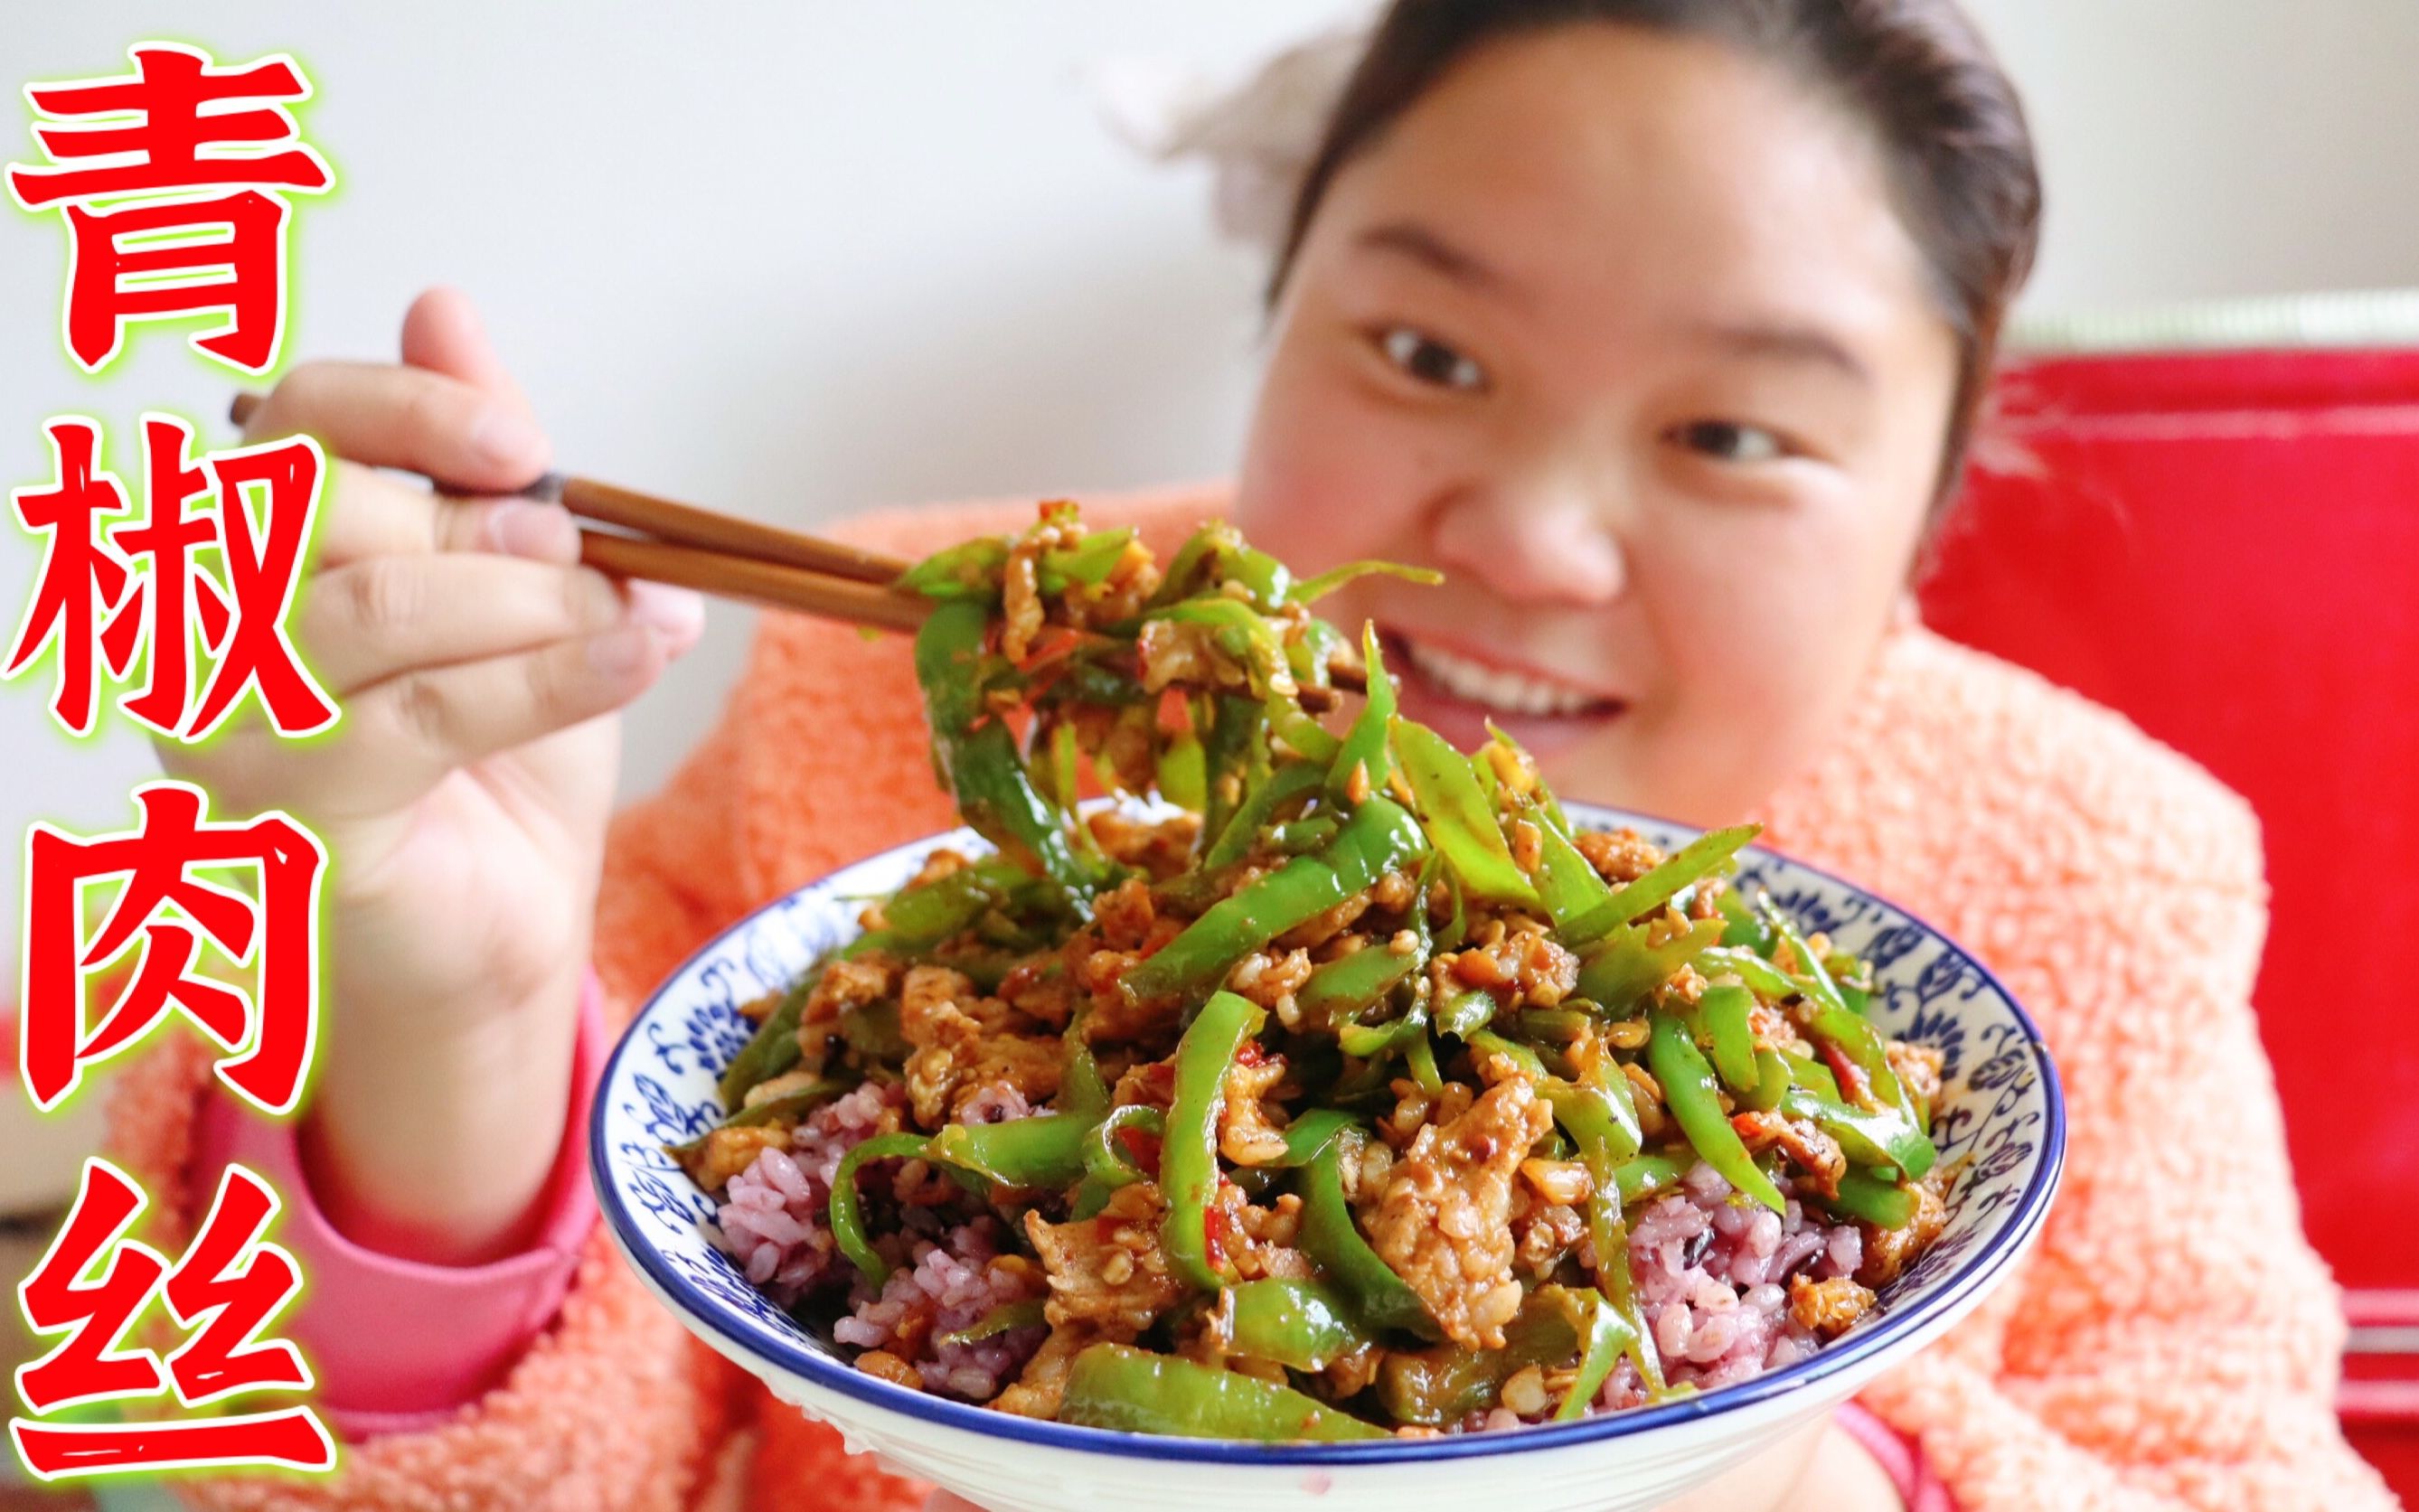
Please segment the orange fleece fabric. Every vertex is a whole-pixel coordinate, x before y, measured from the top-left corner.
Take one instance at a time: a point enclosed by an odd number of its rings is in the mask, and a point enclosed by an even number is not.
[[[2343,1335],[2334,1286],[2301,1234],[2273,1088],[2248,1000],[2266,920],[2257,825],[2242,801],[2119,717],[2022,671],[1913,629],[1891,634],[1845,726],[1764,808],[1767,843],[1865,884],[1940,925],[1984,959],[2038,1018],[2060,1067],[2072,1111],[2066,1186],[2035,1253],[1967,1323],[1866,1393],[1865,1404],[1915,1440],[1965,1510],[2390,1509],[2394,1500],[2341,1439],[2331,1406]],[[186,1494],[210,1507],[358,1509],[822,1507],[846,1512],[918,1506],[924,1489],[886,1475],[712,1356],[645,1295],[599,1234],[557,1322],[498,1387],[441,1427],[351,1445],[332,1478],[187,1483]],[[616,820],[594,946],[615,1026],[701,939],[755,906],[849,860],[952,825],[951,804],[933,783],[907,640],[769,612],[726,715],[663,792]],[[113,1114],[117,1150],[156,1195],[179,1185],[206,1059],[181,1036],[126,1075]],[[871,516],[840,532],[866,545],[910,553],[1024,524],[1030,503]],[[1089,505],[1093,523],[1136,522],[1162,551],[1225,497],[1204,488]],[[161,1203],[172,1254],[192,1214]]]

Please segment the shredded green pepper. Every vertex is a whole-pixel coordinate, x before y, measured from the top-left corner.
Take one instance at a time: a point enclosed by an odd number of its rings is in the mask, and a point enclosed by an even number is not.
[[[1772,1181],[1754,1162],[1720,1105],[1712,1071],[1678,1019],[1666,1012],[1652,1014],[1647,1063],[1664,1093],[1665,1103],[1698,1155],[1739,1190],[1777,1212],[1785,1212],[1787,1203]]]
[[[1513,860],[1509,846],[1468,760],[1427,727],[1397,718],[1393,725],[1394,744],[1429,840],[1471,896],[1533,907],[1539,905],[1536,889]]]
[[[1325,791],[1330,804],[1342,808],[1354,801],[1350,795],[1357,782],[1364,795],[1380,792],[1393,769],[1388,754],[1389,726],[1396,705],[1395,686],[1385,671],[1379,643],[1374,625],[1364,625],[1364,654],[1367,668],[1367,690],[1363,707],[1331,762]]]
[[[815,971],[791,989],[761,1024],[725,1069],[719,1080],[718,1090],[725,1107],[735,1110],[741,1108],[747,1092],[759,1084],[792,1068],[802,1058],[797,1035],[803,1006],[821,972]]]
[[[979,1320],[966,1328],[939,1335],[939,1343],[963,1345],[982,1341],[1017,1329],[1040,1326],[1045,1322],[1043,1299],[1032,1298],[1000,1304],[992,1309]]]
[[[1225,1283],[1225,1265],[1210,1257],[1206,1217],[1219,1180],[1217,1137],[1225,1078],[1242,1045],[1265,1021],[1266,1013],[1244,998],[1224,991],[1212,994],[1185,1033],[1176,1053],[1174,1095],[1165,1124],[1160,1168],[1160,1186],[1168,1210],[1163,1227],[1163,1243],[1174,1273],[1193,1286],[1213,1289]]]
[[[901,1133],[871,1137],[853,1147],[842,1158],[835,1173],[828,1211],[830,1227],[838,1248],[850,1259],[870,1285],[878,1291],[888,1276],[889,1267],[875,1249],[865,1228],[855,1177],[864,1165],[877,1160],[919,1157],[928,1143],[922,1134]]]
[[[1316,1281],[1267,1278],[1231,1288],[1231,1350],[1241,1357],[1274,1362],[1298,1370],[1318,1371],[1370,1341],[1372,1335],[1356,1321],[1344,1299],[1331,1288]]]
[[[1702,955],[1722,931],[1718,920],[1697,920],[1660,945],[1648,945],[1645,925],[1625,925],[1606,939],[1595,953],[1583,959],[1578,980],[1579,993],[1615,1014],[1624,1013],[1646,994]]]
[[[1916,1195],[1903,1183],[1884,1179],[1876,1170],[1854,1166],[1841,1177],[1836,1194],[1823,1202],[1835,1212],[1889,1230],[1903,1229],[1913,1221],[1918,1206]]]
[[[1361,1235],[1342,1191],[1341,1161],[1359,1158],[1359,1144],[1348,1135],[1329,1140],[1310,1162],[1302,1178],[1300,1243],[1361,1322],[1371,1329],[1399,1330],[1433,1339],[1442,1335],[1424,1302]]]
[[[1120,987],[1132,1000],[1146,1001],[1194,995],[1213,987],[1236,963],[1271,939],[1354,896],[1418,855],[1425,845],[1418,826],[1396,804],[1374,795],[1356,809],[1333,841],[1317,855],[1298,856],[1211,906],[1172,941],[1125,977]]]
[[[1071,904],[1088,895],[1100,879],[1071,853],[1062,814],[1034,785],[1007,723],[983,710],[981,666],[990,613],[988,606],[966,599],[938,603],[917,636],[916,671],[924,694],[936,770],[943,783],[954,793],[961,814],[971,827],[1008,853],[1025,858],[1060,888]]]
[[[1756,1088],[1760,1076],[1750,1020],[1755,1002],[1752,993],[1743,986],[1717,985],[1706,988],[1690,1014],[1705,1038],[1713,1066],[1733,1093],[1744,1093]]]
[[[1401,984],[1413,979],[1425,964],[1425,932],[1421,928],[1422,948],[1409,954],[1398,953],[1380,942],[1316,967],[1295,995],[1305,1029],[1334,1031],[1351,1023]]]
[[[1071,1370],[1058,1421],[1120,1431],[1264,1442],[1380,1440],[1391,1437],[1387,1431],[1292,1389],[1235,1371],[1120,1345],[1100,1342],[1082,1350]]]
[[[1593,1297],[1577,1375],[1554,1416],[1554,1422],[1572,1421],[1582,1415],[1597,1395],[1621,1355],[1630,1350],[1639,1334],[1607,1299]]]

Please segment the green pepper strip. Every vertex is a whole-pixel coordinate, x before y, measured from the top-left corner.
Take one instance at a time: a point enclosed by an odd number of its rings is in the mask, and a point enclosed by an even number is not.
[[[1780,1105],[1793,1084],[1790,1069],[1780,1053],[1770,1047],[1755,1050],[1754,1062],[1757,1073],[1754,1085],[1736,1093],[1736,1101],[1740,1109],[1750,1112],[1764,1112]]]
[[[1920,1179],[1936,1161],[1936,1151],[1904,1086],[1887,1063],[1887,1043],[1877,1028],[1845,1002],[1823,964],[1783,912],[1768,897],[1759,901],[1766,919],[1806,969],[1798,979],[1817,1011],[1804,1024],[1805,1034],[1818,1044],[1832,1045],[1862,1072],[1879,1121],[1857,1120],[1865,1132],[1889,1152],[1889,1160],[1872,1163],[1899,1165],[1913,1179]],[[1823,1125],[1846,1146],[1846,1138],[1829,1124]]]
[[[1473,1053],[1500,1056],[1512,1061],[1531,1080],[1543,1083],[1549,1075],[1535,1049],[1512,1041],[1490,1028],[1476,1030],[1466,1037],[1466,1042]]]
[[[1399,955],[1381,941],[1316,967],[1295,995],[1304,1028],[1333,1032],[1350,1023],[1419,971],[1425,964],[1425,949]]]
[[[963,1345],[979,1342],[1017,1329],[1040,1326],[1046,1321],[1044,1315],[1045,1304],[1040,1297],[996,1305],[970,1327],[939,1335],[939,1343]]]
[[[1270,827],[1268,834],[1271,847],[1280,854],[1292,856],[1317,850],[1332,841],[1340,829],[1339,821],[1333,812],[1323,812]]]
[[[1263,708],[1251,700],[1223,694],[1207,702],[1212,715],[1204,743],[1206,805],[1203,810],[1202,835],[1210,841],[1222,835],[1241,797],[1250,790],[1247,779],[1255,764],[1255,753],[1266,724]]]
[[[821,1078],[803,1087],[747,1106],[724,1120],[722,1128],[752,1127],[795,1119],[810,1111],[822,1103],[853,1089],[853,1084],[830,1078]]]
[[[1513,860],[1508,843],[1469,761],[1434,732],[1410,720],[1396,718],[1393,725],[1394,748],[1411,788],[1427,838],[1471,896],[1533,907],[1540,906],[1536,888]]]
[[[1343,1298],[1331,1288],[1317,1282],[1271,1278],[1248,1282],[1231,1289],[1231,1351],[1245,1358],[1271,1361],[1298,1370],[1317,1371],[1371,1341],[1371,1335],[1352,1317]]]
[[[1301,1188],[1304,1202],[1300,1231],[1301,1247],[1318,1266],[1358,1319],[1367,1328],[1400,1330],[1431,1339],[1442,1336],[1425,1303],[1362,1236],[1343,1196],[1340,1165],[1352,1139],[1338,1136],[1323,1145],[1305,1169]]]
[[[1405,1054],[1406,1062],[1415,1083],[1422,1090],[1431,1096],[1441,1095],[1444,1084],[1435,1055],[1433,1041],[1427,1033],[1422,1032],[1410,1036]]]
[[[1896,1109],[1866,1110],[1802,1086],[1791,1088],[1780,1104],[1788,1116],[1807,1118],[1838,1141],[1852,1161],[1873,1165],[1890,1165],[1904,1170],[1910,1179],[1920,1180],[1937,1161],[1937,1149],[1927,1135]]]
[[[856,1145],[843,1156],[836,1171],[829,1204],[829,1223],[837,1245],[877,1292],[886,1280],[890,1269],[873,1246],[866,1231],[855,1180],[862,1166],[876,1160],[920,1157],[928,1142],[922,1134],[903,1133],[874,1136]]]
[[[1064,1061],[1060,1088],[1054,1105],[1058,1113],[1093,1121],[1104,1116],[1111,1106],[1111,1095],[1085,1033],[1086,1012],[1074,1013],[1062,1037]]]
[[[1297,1168],[1307,1165],[1345,1129],[1353,1126],[1357,1121],[1352,1114],[1338,1108],[1317,1108],[1306,1111],[1292,1120],[1284,1131],[1286,1154],[1270,1165],[1281,1168]]]
[[[1214,584],[1196,580],[1205,566],[1211,564],[1224,551],[1241,546],[1241,536],[1229,522],[1215,519],[1201,526],[1183,544],[1168,563],[1161,585],[1150,601],[1150,608],[1161,608],[1179,601]]]
[[[1133,1001],[1190,996],[1212,988],[1237,962],[1275,937],[1354,896],[1419,854],[1425,845],[1418,826],[1403,810],[1389,800],[1374,795],[1357,807],[1333,841],[1316,856],[1300,856],[1214,904],[1123,980],[1122,990]]]
[[[1234,994],[1222,991],[1211,995],[1179,1041],[1175,1062],[1175,1090],[1166,1119],[1160,1166],[1160,1186],[1169,1210],[1163,1226],[1163,1243],[1177,1277],[1196,1287],[1212,1290],[1225,1283],[1224,1268],[1210,1260],[1207,1232],[1207,1213],[1219,1180],[1217,1136],[1225,1077],[1243,1043],[1265,1023],[1265,1011]]]
[[[1192,1437],[1268,1442],[1385,1440],[1392,1436],[1385,1430],[1294,1390],[1235,1371],[1122,1345],[1101,1343],[1084,1349],[1071,1366],[1058,1420],[1069,1424],[1123,1431]]]
[[[1575,950],[1593,944],[1623,922],[1612,906],[1613,890],[1554,823],[1541,824],[1541,869],[1537,879],[1539,895],[1555,924],[1559,940]]]
[[[1208,765],[1203,746],[1196,733],[1187,730],[1168,737],[1160,749],[1157,764],[1157,783],[1162,797],[1193,814],[1205,813],[1208,804]]]
[[[1330,766],[1325,791],[1330,803],[1340,808],[1348,804],[1355,768],[1361,769],[1365,793],[1381,792],[1393,768],[1388,756],[1389,723],[1396,705],[1395,686],[1384,670],[1379,640],[1373,625],[1364,625],[1364,646],[1367,691],[1363,708],[1345,736]]]
[[[1733,975],[1760,996],[1777,1001],[1802,995],[1801,985],[1761,955],[1728,943],[1706,949],[1696,963],[1699,972],[1713,980],[1726,974]],[[1729,932],[1726,928],[1724,939],[1729,940]]]
[[[1361,577],[1380,574],[1397,578],[1425,586],[1439,585],[1444,580],[1443,574],[1433,569],[1419,568],[1379,560],[1364,560],[1346,563],[1297,583],[1290,593],[1290,602],[1307,605]]]
[[[980,1178],[994,1187],[1015,1191],[1061,1190],[1085,1175],[1085,1140],[1092,1121],[1066,1113],[1045,1113],[992,1124],[947,1124],[932,1137],[923,1153],[925,1157]]]
[[[1843,1102],[1836,1078],[1829,1068],[1817,1061],[1784,1051],[1780,1053],[1795,1085],[1836,1103]]]
[[[1059,594],[1075,586],[1094,587],[1104,581],[1136,534],[1132,526],[1089,532],[1076,546],[1043,551],[1037,564],[1037,586],[1044,594]]]
[[[1775,942],[1771,932],[1738,891],[1734,888],[1722,892],[1716,906],[1727,923],[1721,943],[1723,947],[1746,949],[1767,957]]]
[[[1279,767],[1248,794],[1201,857],[1200,870],[1210,871],[1241,861],[1249,855],[1261,831],[1286,803],[1317,790],[1323,779],[1323,771],[1312,764],[1297,763]]]
[[[1755,1003],[1753,994],[1744,986],[1721,985],[1707,988],[1694,1006],[1693,1016],[1707,1040],[1712,1064],[1733,1092],[1743,1094],[1756,1088],[1760,1075],[1750,1021]]]
[[[1902,1183],[1884,1180],[1874,1171],[1863,1168],[1852,1168],[1841,1177],[1836,1196],[1825,1200],[1825,1205],[1839,1213],[1890,1230],[1902,1229],[1912,1222],[1918,1206],[1915,1194]]]
[[[1525,1367],[1560,1368],[1582,1351],[1595,1304],[1591,1296],[1569,1288],[1549,1285],[1532,1291],[1504,1331],[1504,1346],[1490,1350],[1447,1342],[1421,1351],[1391,1350],[1381,1364],[1376,1387],[1380,1404],[1396,1421],[1438,1427],[1499,1403],[1502,1385]]]
[[[1426,1004],[1415,1003],[1411,1010],[1397,1019],[1374,1026],[1348,1024],[1340,1026],[1337,1032],[1338,1046],[1347,1054],[1373,1061],[1394,1054],[1409,1054],[1413,1041],[1425,1040],[1431,1024]]]
[[[1645,873],[1614,891],[1605,906],[1606,918],[1589,922],[1588,929],[1595,935],[1610,934],[1618,926],[1660,910],[1683,890],[1715,872],[1760,833],[1760,825],[1748,825],[1706,832]]]
[[[739,1109],[749,1088],[793,1067],[802,1057],[796,1035],[804,1004],[821,973],[817,972],[793,986],[757,1028],[723,1072],[717,1088],[726,1108]]]
[[[1001,577],[1010,553],[1009,542],[999,537],[980,537],[943,549],[916,563],[895,581],[896,589],[938,599],[973,598],[995,602],[1001,591]]]
[[[1471,989],[1447,997],[1434,1014],[1435,1026],[1439,1032],[1467,1041],[1471,1035],[1490,1024],[1501,1006],[1492,993],[1479,989]]]
[[[1685,1175],[1687,1167],[1682,1161],[1662,1154],[1642,1154],[1625,1162],[1614,1170],[1613,1177],[1620,1199],[1625,1206],[1641,1197],[1657,1194],[1675,1186]]]
[[[1577,1376],[1554,1415],[1554,1422],[1572,1421],[1582,1415],[1595,1397],[1621,1354],[1627,1352],[1636,1336],[1636,1331],[1607,1299],[1596,1297],[1586,1331]]]
[[[1777,1212],[1785,1212],[1787,1203],[1770,1179],[1757,1166],[1720,1105],[1712,1070],[1677,1018],[1658,1011],[1652,1015],[1647,1062],[1664,1094],[1665,1103],[1698,1154],[1738,1189]]]
[[[1647,945],[1645,925],[1626,925],[1617,931],[1582,963],[1578,982],[1579,993],[1616,1014],[1626,1011],[1640,998],[1669,979],[1683,966],[1694,963],[1718,936],[1722,926],[1718,920],[1699,920],[1660,945]]]
[[[1074,904],[1098,879],[1072,855],[1061,812],[1035,787],[1007,723],[984,711],[979,671],[991,611],[974,601],[946,601],[937,606],[917,633],[915,655],[917,676],[925,700],[935,766],[969,825],[1009,853],[1024,856]]]
[[[1105,1192],[1116,1190],[1154,1174],[1134,1162],[1118,1137],[1129,1129],[1138,1129],[1163,1140],[1166,1122],[1163,1111],[1138,1103],[1117,1107],[1088,1133],[1084,1143],[1084,1161],[1087,1179]]]

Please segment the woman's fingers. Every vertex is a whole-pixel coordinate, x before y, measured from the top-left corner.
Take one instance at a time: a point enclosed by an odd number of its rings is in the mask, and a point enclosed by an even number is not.
[[[300,365],[273,388],[247,425],[247,439],[302,432],[315,436],[331,453],[363,464],[409,471],[468,492],[504,493],[530,486],[551,461],[548,441],[517,402],[444,374],[396,364],[327,361]]]
[[[401,333],[401,359],[406,364],[450,376],[518,407],[524,415],[530,412],[524,394],[489,341],[470,300],[458,291],[439,285],[423,292],[407,311]]]
[[[452,771],[619,709],[651,686],[675,653],[662,632],[646,625],[625,624],[603,631],[551,643],[542,648],[447,666],[419,669],[373,686],[346,702],[342,736],[355,754],[342,801],[360,811],[383,811],[411,801]]]
[[[593,570],[477,552],[372,556],[317,576],[295,624],[298,641],[323,686],[342,701],[377,683],[418,669],[488,658],[634,624],[656,629],[675,656],[694,643],[702,627],[702,603],[692,592],[637,582],[624,590]]]

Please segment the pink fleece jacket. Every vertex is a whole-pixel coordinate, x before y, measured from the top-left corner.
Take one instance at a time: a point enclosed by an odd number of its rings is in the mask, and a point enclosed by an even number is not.
[[[1890,637],[1845,724],[1763,809],[1769,842],[1902,901],[1975,948],[2041,1020],[2066,1079],[2072,1113],[2066,1191],[2033,1257],[1971,1319],[1862,1398],[1969,1512],[2043,1507],[2096,1512],[2308,1508],[2373,1512],[2393,1500],[2341,1440],[2330,1405],[2343,1335],[2333,1287],[2300,1235],[2271,1082],[2246,1001],[2266,920],[2256,824],[2240,799],[2117,717],[2022,671],[1912,629]],[[187,1494],[208,1506],[392,1508],[914,1507],[921,1491],[841,1453],[834,1433],[780,1408],[686,1336],[591,1231],[553,1319],[516,1361],[480,1360],[493,1385],[448,1411],[422,1356],[397,1348],[396,1395],[329,1379],[345,1424],[394,1429],[354,1445],[330,1480],[193,1482]],[[786,616],[769,616],[726,716],[663,793],[616,821],[597,933],[606,1020],[614,1025],[701,939],[753,906],[847,860],[948,825],[949,803],[932,784],[906,644]],[[119,1153],[163,1199],[162,1242],[180,1242],[208,1160],[240,1144],[202,1109],[207,1065],[194,1044],[172,1038],[123,1078],[113,1119]],[[875,516],[844,532],[870,546],[909,552],[1024,522],[1029,504]],[[1091,506],[1094,520],[1140,522],[1162,548],[1223,499],[1198,491]],[[526,1274],[480,1280],[525,1320],[551,1304],[541,1249]],[[587,1210],[558,1185],[548,1242],[566,1245]],[[1889,1464],[1892,1439],[1859,1431]]]

